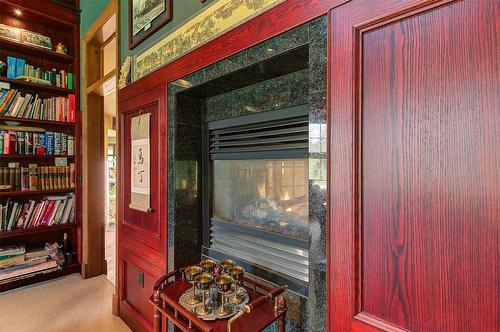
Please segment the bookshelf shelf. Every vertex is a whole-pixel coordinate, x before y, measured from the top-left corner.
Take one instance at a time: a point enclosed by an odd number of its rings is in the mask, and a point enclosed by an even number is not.
[[[68,122],[52,121],[47,120],[31,119],[14,117],[4,116],[0,116],[0,121],[10,121],[24,123],[36,124],[41,125],[62,126],[71,127],[75,127],[76,124],[72,122]]]
[[[5,197],[22,196],[43,195],[59,194],[66,193],[74,192],[74,191],[73,187],[69,189],[51,190],[35,191],[24,191],[4,192],[0,192],[0,197]]]
[[[34,155],[14,154],[0,154],[1,159],[2,158],[21,159],[26,159],[35,160],[33,159],[40,160],[49,160],[57,158],[64,158],[73,159],[76,157],[73,155]]]
[[[13,79],[5,77],[0,77],[0,82],[5,82],[17,87],[23,89],[34,91],[41,91],[61,95],[65,95],[69,94],[74,93],[74,90],[70,90],[65,88],[49,85],[38,84],[17,79]]]
[[[63,225],[44,226],[40,226],[31,228],[23,229],[17,229],[10,231],[0,231],[0,240],[3,239],[13,237],[29,235],[47,232],[56,231],[73,228],[77,225],[75,224],[61,224]]]
[[[41,272],[40,273],[7,283],[0,283],[0,292],[1,292],[28,285],[56,278],[63,276],[80,272],[80,264],[75,263],[67,266],[59,270],[52,272],[45,273]]]
[[[53,61],[65,63],[70,64],[74,62],[74,57],[70,55],[59,53],[49,50],[41,48],[31,46],[12,41],[5,39],[0,38],[0,48],[7,50],[24,54],[28,56],[35,56],[45,58],[49,58]]]

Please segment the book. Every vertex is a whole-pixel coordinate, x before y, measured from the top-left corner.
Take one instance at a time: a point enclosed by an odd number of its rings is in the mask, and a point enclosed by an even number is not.
[[[23,132],[15,132],[16,134],[17,143],[17,147],[16,149],[19,154],[24,154],[25,152],[25,133]]]
[[[10,78],[15,79],[16,77],[17,68],[16,66],[17,60],[15,57],[7,56],[7,77]]]
[[[29,170],[29,190],[32,191],[37,191],[38,189],[38,174],[37,167],[30,167]]]
[[[38,248],[35,248],[27,249],[25,253],[25,259],[28,260],[39,258],[48,256],[49,253],[48,252],[45,248],[46,247],[42,247]]]
[[[18,58],[16,60],[16,72],[15,76],[16,78],[20,76],[24,76],[25,72],[25,65],[26,61],[24,59]]]
[[[7,271],[0,271],[0,281],[23,275],[41,271],[56,267],[58,267],[57,262],[52,260],[51,260],[35,265],[25,267],[20,269],[13,270]]]
[[[14,266],[23,262],[24,262],[25,259],[23,254],[19,254],[21,255],[17,255],[3,259],[0,259],[0,272],[12,266]]]
[[[54,155],[54,133],[52,132],[46,132],[45,138],[46,146],[46,154],[49,155]]]
[[[54,135],[54,154],[57,155],[61,155],[62,153],[62,134],[58,132],[55,132]]]
[[[21,191],[29,191],[30,189],[30,185],[29,176],[30,176],[28,167],[21,167]]]
[[[61,133],[61,155],[68,155],[68,135],[64,133]]]
[[[75,155],[75,150],[74,146],[75,142],[75,137],[71,135],[68,135],[67,138],[67,153],[70,157],[71,156]]]
[[[8,245],[0,247],[0,259],[3,257],[8,256],[24,254],[26,251],[25,247],[24,245],[20,245],[14,244],[16,245]]]

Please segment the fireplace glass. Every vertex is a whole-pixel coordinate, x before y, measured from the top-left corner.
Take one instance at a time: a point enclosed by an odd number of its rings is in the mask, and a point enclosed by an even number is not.
[[[214,218],[235,223],[249,227],[286,236],[308,240],[308,158],[303,158],[292,159],[215,160],[212,162],[213,178],[212,212]]]

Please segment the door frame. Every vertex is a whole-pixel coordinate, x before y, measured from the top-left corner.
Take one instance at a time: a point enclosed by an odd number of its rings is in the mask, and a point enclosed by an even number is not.
[[[98,102],[92,95],[106,83],[115,78],[115,92],[118,96],[118,70],[120,63],[120,26],[119,22],[120,0],[111,0],[109,4],[94,22],[83,36],[81,46],[81,72],[82,92],[81,96],[82,106],[82,172],[83,176],[82,181],[82,274],[85,279],[106,273],[106,262],[104,254],[105,215],[102,203],[93,205],[93,201],[103,202],[105,198],[104,185],[102,191],[96,192],[91,185],[89,172],[103,174],[96,180],[104,182],[105,161],[104,156],[104,133],[98,138],[101,142],[101,149],[89,146],[92,131],[96,126],[102,129],[104,114],[103,104]],[[100,54],[96,54],[97,61],[89,58],[87,53],[92,49],[102,49],[113,37],[116,42],[116,69],[108,75],[103,74],[103,59]],[[116,274],[112,305],[113,314],[119,315],[118,295],[119,271],[115,258],[115,268]],[[100,73],[98,80],[89,77],[87,65],[98,65]],[[118,147],[120,138],[119,120],[117,121],[116,136]],[[117,228],[116,235],[115,257],[117,257],[117,252],[119,237]],[[120,170],[117,162],[116,168],[116,177],[118,180]],[[117,205],[116,220],[119,220],[119,209]],[[118,161],[120,157],[118,149],[116,159]],[[91,164],[94,159],[98,159],[98,163]],[[117,196],[119,192],[119,184],[117,180]],[[94,116],[100,115],[99,120]],[[116,102],[118,108],[118,97]]]

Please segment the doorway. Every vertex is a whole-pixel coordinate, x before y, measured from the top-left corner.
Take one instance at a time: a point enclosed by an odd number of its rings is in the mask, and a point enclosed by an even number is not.
[[[119,63],[118,0],[112,0],[108,6],[83,37],[82,48],[82,98],[83,120],[82,132],[83,142],[83,172],[82,186],[83,190],[82,229],[83,254],[82,275],[87,278],[105,274],[108,279],[115,287],[114,298],[117,299],[116,252],[117,237],[116,224],[116,210],[117,147],[118,128],[116,119],[117,107],[117,68]]]

